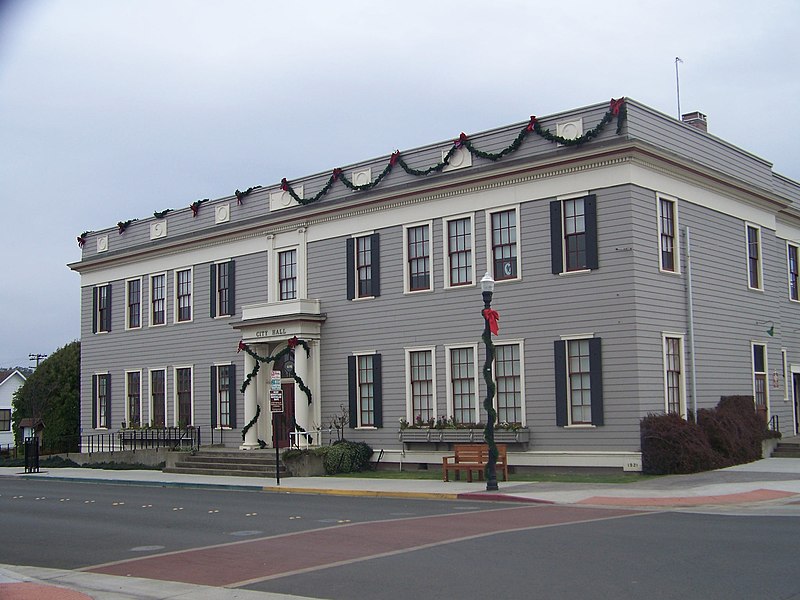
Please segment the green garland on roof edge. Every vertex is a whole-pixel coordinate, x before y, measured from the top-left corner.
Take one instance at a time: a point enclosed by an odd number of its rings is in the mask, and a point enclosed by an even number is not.
[[[307,205],[316,202],[328,193],[338,179],[351,191],[365,191],[376,187],[391,171],[395,165],[399,165],[407,174],[419,177],[442,171],[447,166],[455,151],[463,146],[475,157],[496,161],[518,150],[527,136],[534,133],[549,141],[566,146],[579,146],[597,137],[616,116],[616,134],[620,135],[627,116],[625,97],[610,100],[609,108],[597,126],[578,137],[569,139],[554,134],[548,129],[543,129],[535,116],[531,116],[530,122],[523,128],[509,146],[496,153],[485,152],[475,147],[466,134],[461,133],[441,162],[421,170],[410,167],[402,157],[399,149],[391,154],[389,161],[377,178],[367,184],[355,185],[339,168],[335,169],[324,186],[312,198],[301,198],[285,178],[281,182],[281,189],[289,193],[292,198],[301,205]],[[261,186],[253,186],[242,192],[237,189],[235,193],[238,204],[243,204],[243,199]],[[173,209],[167,209],[160,212],[154,212],[154,218],[163,219]],[[209,200],[205,199],[191,204],[195,217],[201,203]],[[85,235],[90,232],[85,232],[76,239],[81,249],[85,243]]]
[[[371,189],[378,185],[388,174],[397,163],[407,174],[415,176],[425,176],[435,172],[439,172],[447,166],[454,152],[463,146],[475,157],[496,161],[518,150],[527,136],[534,133],[549,141],[566,146],[579,146],[597,137],[615,117],[617,121],[616,134],[621,134],[623,125],[627,117],[625,97],[618,99],[611,99],[608,110],[596,126],[577,138],[566,138],[554,134],[548,129],[543,129],[534,115],[530,121],[519,133],[511,144],[497,153],[484,152],[473,145],[466,134],[462,132],[442,161],[424,170],[413,169],[403,160],[399,151],[393,152],[386,166],[377,178],[368,184],[356,185],[345,176],[340,168],[335,169],[322,189],[310,198],[300,198],[286,178],[281,180],[281,189],[289,194],[300,205],[312,204],[327,194],[337,180],[341,180],[344,185],[354,191],[363,191]]]
[[[193,217],[196,217],[199,211],[200,206],[204,203],[209,201],[208,197],[205,199],[199,200],[194,202],[190,205],[193,215]]]

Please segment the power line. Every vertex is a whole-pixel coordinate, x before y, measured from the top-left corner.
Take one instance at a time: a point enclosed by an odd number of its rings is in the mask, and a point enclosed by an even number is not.
[[[36,367],[34,368],[38,368],[39,365],[41,360],[45,359],[48,355],[47,354],[31,353],[29,355],[29,361],[35,361],[36,363]]]

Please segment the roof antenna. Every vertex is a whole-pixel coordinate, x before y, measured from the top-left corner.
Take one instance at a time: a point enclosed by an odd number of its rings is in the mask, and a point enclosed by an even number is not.
[[[681,117],[680,96],[679,73],[678,64],[683,62],[681,58],[675,56],[675,64],[676,82],[677,104],[677,117],[680,121]]]

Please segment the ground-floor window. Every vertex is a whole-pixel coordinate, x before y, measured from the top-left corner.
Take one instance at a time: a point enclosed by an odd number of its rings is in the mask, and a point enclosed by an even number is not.
[[[495,364],[496,402],[497,418],[499,423],[523,423],[522,388],[522,369],[520,344],[496,344],[495,349]]]
[[[152,370],[150,374],[151,413],[151,426],[158,428],[163,428],[166,424],[166,370]]]
[[[407,365],[409,402],[411,413],[411,417],[414,422],[431,423],[436,417],[436,405],[433,349],[429,349],[407,350]]]
[[[0,431],[11,431],[11,409],[0,409]]]
[[[448,399],[452,417],[456,423],[468,424],[477,422],[477,372],[475,363],[476,351],[474,346],[447,348],[448,368],[449,375],[448,380]]]
[[[176,417],[176,424],[181,427],[187,426],[193,424],[192,413],[192,367],[180,367],[175,369],[175,387],[177,414]]]
[[[363,427],[382,427],[382,382],[381,353],[352,355],[348,357],[348,366],[349,424],[350,428]]]
[[[94,415],[93,424],[94,428],[108,429],[110,425],[110,405],[111,401],[110,388],[110,374],[98,374],[93,377],[94,397]]]
[[[134,371],[126,373],[127,423],[129,427],[139,427],[141,424],[141,387],[140,383],[141,375],[140,371]]]

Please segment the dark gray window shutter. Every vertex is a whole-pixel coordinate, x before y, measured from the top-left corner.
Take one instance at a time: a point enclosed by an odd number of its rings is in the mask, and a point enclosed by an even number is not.
[[[346,240],[346,260],[347,264],[346,271],[346,291],[348,300],[353,300],[355,297],[356,283],[355,254],[355,239],[351,237]]]
[[[210,268],[210,317],[214,319],[217,315],[216,299],[217,297],[217,269],[216,264],[211,263]]]
[[[92,332],[97,334],[98,328],[98,288],[94,287],[92,291]]]
[[[237,406],[236,397],[238,392],[238,388],[236,382],[236,365],[232,363],[229,367],[229,381],[230,427],[235,428],[237,427],[236,412]]]
[[[228,299],[229,311],[230,315],[236,315],[235,296],[235,260],[230,260],[228,268]]]
[[[551,262],[553,274],[559,274],[563,272],[563,252],[562,247],[563,243],[562,230],[562,217],[561,200],[550,201],[550,222],[551,244]]]
[[[106,287],[107,288],[106,303],[106,308],[104,321],[103,326],[103,330],[107,332],[111,332],[111,322],[112,300],[112,286],[109,282]]]
[[[567,386],[566,342],[562,340],[556,340],[554,343],[555,383],[556,401],[556,425],[562,427],[568,425]]]
[[[110,373],[105,376],[106,378],[106,426],[111,430],[113,422],[111,409],[112,405],[112,384],[111,377]]]
[[[211,413],[211,427],[214,428],[217,426],[217,414],[218,410],[217,401],[217,367],[212,364],[210,372],[210,383]]]
[[[598,244],[597,211],[596,195],[592,195],[585,196],[584,204],[586,255],[587,268],[593,270],[599,268]]]
[[[375,354],[373,357],[373,398],[374,420],[374,427],[382,427],[382,365],[381,354]]]
[[[98,406],[98,376],[93,374],[92,379],[92,428],[97,430]]]
[[[372,280],[371,284],[372,288],[372,295],[376,297],[380,296],[380,249],[379,234],[374,232],[371,237],[371,260],[372,264],[371,268],[372,276]]]
[[[350,428],[354,428],[358,425],[357,416],[357,375],[356,371],[357,367],[356,363],[357,357],[355,356],[348,356],[348,388],[349,410],[349,424]]]
[[[593,425],[604,425],[603,406],[602,372],[601,349],[601,338],[590,338],[589,343],[590,371],[591,403],[591,416]]]

